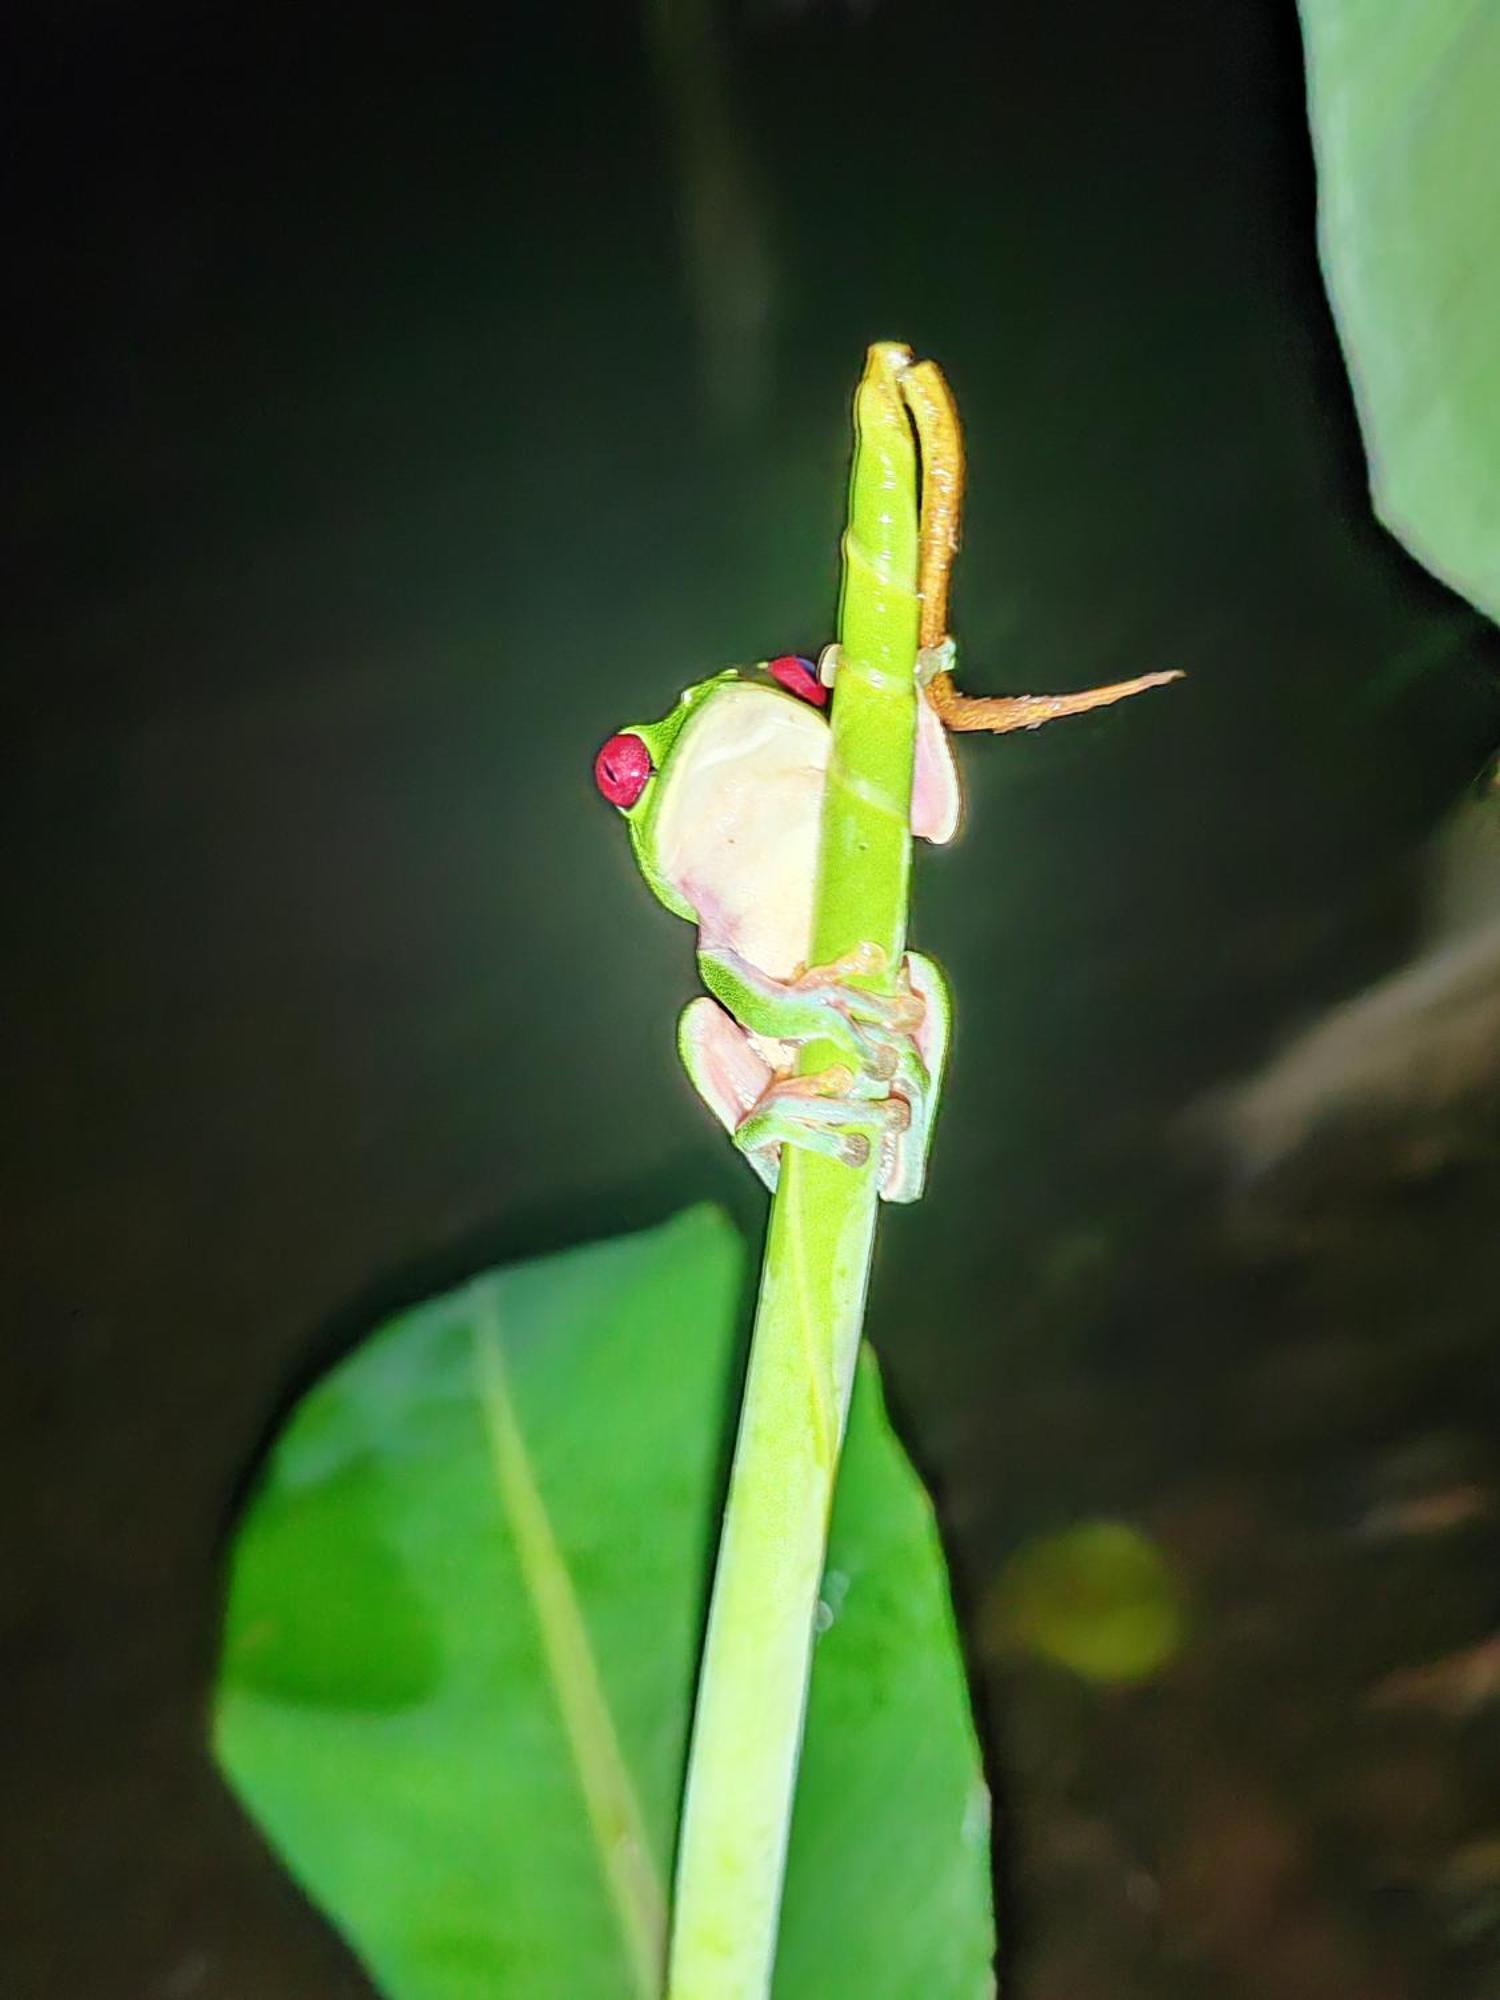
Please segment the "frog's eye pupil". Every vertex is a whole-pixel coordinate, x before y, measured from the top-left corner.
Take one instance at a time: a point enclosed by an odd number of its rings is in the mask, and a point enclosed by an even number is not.
[[[637,803],[653,770],[650,753],[641,737],[631,732],[624,732],[611,737],[603,746],[595,759],[594,774],[597,787],[606,801],[626,811]]]
[[[787,691],[817,707],[826,707],[830,691],[823,685],[813,662],[801,656],[788,655],[779,657],[768,664],[767,672]]]

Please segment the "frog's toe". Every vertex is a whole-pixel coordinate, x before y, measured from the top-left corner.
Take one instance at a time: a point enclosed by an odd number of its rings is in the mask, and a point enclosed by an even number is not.
[[[876,1147],[886,1159],[897,1137],[910,1124],[910,1105],[898,1094],[872,1100],[856,1094],[854,1077],[847,1068],[838,1065],[806,1077],[776,1077],[735,1132],[735,1143],[755,1157],[764,1149],[790,1144],[856,1166],[866,1163]]]
[[[893,992],[874,991],[848,982],[860,976],[879,977],[890,963],[884,950],[874,943],[862,943],[833,961],[805,968],[792,983],[793,990],[838,1015],[868,1056],[888,1044],[913,1035],[920,1027],[925,1009],[924,995],[911,983],[904,965]],[[890,1073],[877,1063],[872,1072],[878,1075]]]

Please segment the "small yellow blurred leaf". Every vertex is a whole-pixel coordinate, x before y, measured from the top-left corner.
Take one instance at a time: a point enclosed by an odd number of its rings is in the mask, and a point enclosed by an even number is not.
[[[1026,1543],[1008,1560],[989,1597],[984,1622],[985,1639],[992,1650],[1026,1652],[1063,1666],[1089,1680],[1102,1683],[1128,1683],[1148,1679],[1172,1658],[1181,1645],[1185,1620],[1182,1593],[1164,1555],[1148,1537],[1124,1522],[1093,1520]]]

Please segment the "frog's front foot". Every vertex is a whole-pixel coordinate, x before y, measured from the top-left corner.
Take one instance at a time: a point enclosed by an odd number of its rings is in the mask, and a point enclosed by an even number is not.
[[[767,1012],[763,988],[738,992],[737,1018],[705,996],[686,1008],[679,1029],[679,1049],[693,1084],[769,1187],[776,1187],[782,1145],[794,1144],[858,1167],[878,1152],[881,1192],[888,1201],[910,1202],[921,1193],[936,1094],[946,1052],[948,1020],[947,990],[935,964],[917,954],[908,954],[896,994],[873,994],[845,982],[852,976],[878,972],[883,961],[870,946],[832,964],[809,969],[788,982],[764,982],[776,988],[775,1003]],[[841,1059],[808,1076],[794,1074],[797,1048],[813,1040],[833,1043]],[[723,981],[711,982],[725,999]]]
[[[788,1047],[795,1049],[814,1042],[827,1042],[836,1059],[858,1075],[888,1082],[899,1070],[903,1050],[924,1021],[925,1001],[902,969],[894,992],[872,991],[854,981],[879,977],[887,968],[886,954],[875,944],[863,944],[833,962],[801,969],[788,979],[774,979],[730,948],[700,950],[699,965],[707,989],[751,1036],[779,1047],[765,1051],[775,1067]]]
[[[852,1044],[845,1053],[858,1055],[863,1072],[887,1082],[898,1073],[904,1044],[917,1034],[926,1013],[925,999],[913,986],[903,963],[895,993],[876,993],[850,982],[861,977],[877,977],[887,968],[886,954],[877,945],[864,944],[828,964],[806,968],[787,983],[790,995],[809,998],[817,1005],[831,1010],[836,1031],[828,1038]],[[777,1039],[799,1039],[777,1032]]]

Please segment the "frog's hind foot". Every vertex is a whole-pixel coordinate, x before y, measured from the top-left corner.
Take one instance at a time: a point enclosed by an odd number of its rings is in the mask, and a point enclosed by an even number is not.
[[[864,1166],[877,1149],[885,1159],[889,1146],[911,1123],[911,1107],[905,1098],[894,1094],[869,1100],[856,1094],[854,1074],[841,1064],[808,1076],[776,1078],[734,1132],[734,1142],[755,1162],[773,1148],[779,1165],[780,1148],[788,1143],[853,1167]]]
[[[914,1025],[899,1032],[878,1028],[879,1045],[873,1060],[866,1045],[860,1063],[836,1062],[808,1076],[796,1076],[767,1058],[774,1055],[713,999],[702,995],[685,1009],[679,1024],[679,1052],[696,1090],[769,1189],[776,1189],[783,1145],[795,1145],[858,1168],[879,1154],[881,1196],[894,1203],[915,1201],[922,1188],[934,1100],[946,1053],[947,1003],[941,975],[930,961],[912,952],[904,963],[902,991],[894,998]],[[849,955],[860,962],[818,969],[836,984],[838,972],[875,970],[862,953]],[[847,988],[865,1001],[882,998]]]

